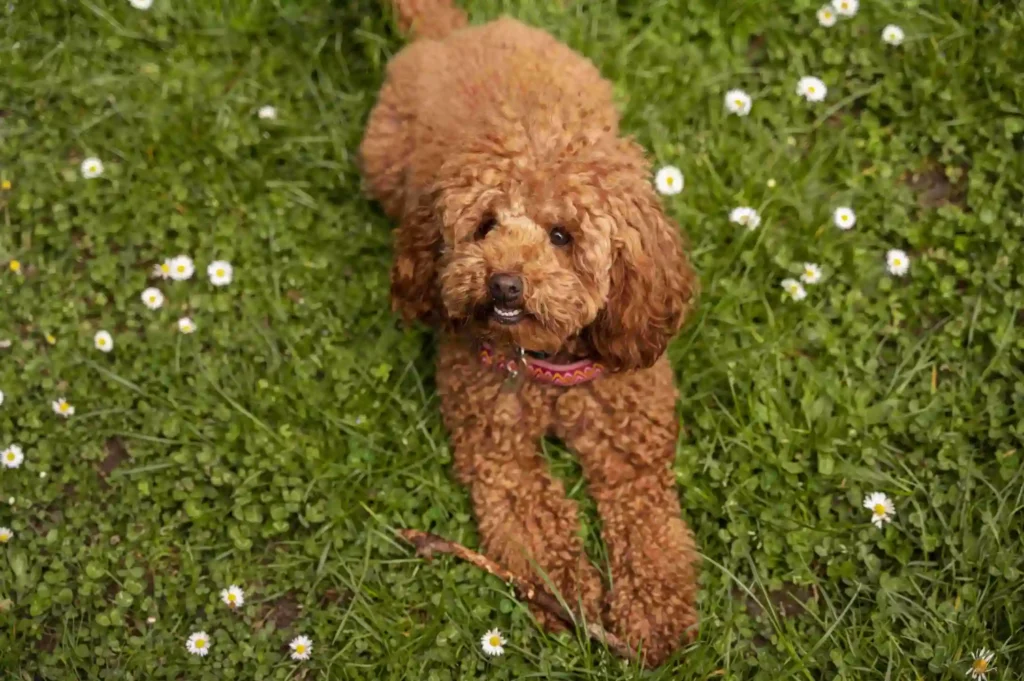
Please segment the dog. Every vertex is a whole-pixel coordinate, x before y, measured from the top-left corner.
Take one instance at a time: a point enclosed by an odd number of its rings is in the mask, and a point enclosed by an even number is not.
[[[368,192],[395,222],[392,306],[408,320],[421,320],[440,329],[437,386],[457,478],[469,488],[485,552],[514,573],[539,576],[584,619],[599,622],[640,651],[647,666],[657,666],[696,633],[699,554],[681,512],[672,466],[677,442],[676,390],[665,349],[696,304],[699,286],[679,229],[663,212],[642,147],[620,134],[611,86],[592,63],[546,33],[506,17],[474,28],[452,0],[392,0],[397,21],[414,39],[391,60],[359,151]],[[575,504],[547,470],[539,448],[545,436],[558,437],[578,456],[590,493],[596,501],[609,558],[610,585],[585,555]],[[552,617],[534,610],[543,625],[557,626]]]

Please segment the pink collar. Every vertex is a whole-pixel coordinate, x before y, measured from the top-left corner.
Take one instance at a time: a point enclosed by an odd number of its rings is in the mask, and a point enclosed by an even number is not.
[[[604,366],[593,360],[585,359],[566,364],[558,364],[525,355],[522,359],[525,363],[527,375],[534,381],[564,387],[571,387],[591,381],[602,375],[605,370]],[[498,368],[513,376],[517,371],[517,360],[499,355],[489,345],[483,344],[480,351],[481,362],[486,366]]]

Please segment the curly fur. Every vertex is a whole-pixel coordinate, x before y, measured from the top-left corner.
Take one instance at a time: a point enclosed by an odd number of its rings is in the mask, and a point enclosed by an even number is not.
[[[539,570],[587,618],[598,618],[645,652],[647,664],[658,664],[695,630],[697,552],[681,514],[671,467],[678,430],[672,372],[663,352],[696,301],[697,280],[684,251],[679,229],[666,217],[651,186],[649,166],[639,145],[620,136],[609,84],[588,61],[543,32],[506,18],[471,29],[449,0],[395,0],[399,23],[420,37],[392,59],[360,151],[368,189],[396,222],[392,303],[406,318],[428,320],[443,329],[437,379],[444,418],[454,447],[456,474],[470,489],[486,551],[516,572]],[[589,356],[612,370],[595,382],[567,389],[529,382],[514,393],[502,389],[502,376],[480,363],[475,349],[480,341],[560,355]],[[545,435],[559,436],[577,453],[603,521],[603,535],[609,550],[612,587],[609,591],[582,549],[575,505],[545,469],[538,449]],[[487,279],[493,273],[514,273],[522,277],[525,318],[511,327],[491,319]],[[573,237],[567,246],[553,246],[549,232],[556,224]],[[485,221],[495,226],[485,234],[478,230]]]

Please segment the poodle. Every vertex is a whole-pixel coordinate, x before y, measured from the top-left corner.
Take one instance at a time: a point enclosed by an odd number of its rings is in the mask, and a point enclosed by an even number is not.
[[[697,301],[698,281],[685,252],[680,229],[662,211],[641,146],[620,134],[610,85],[592,63],[546,33],[506,18],[472,28],[452,0],[392,0],[400,26],[415,39],[392,59],[359,151],[368,192],[395,222],[392,306],[408,320],[421,320],[440,328],[437,385],[458,479],[469,488],[485,553],[514,572],[543,581],[582,617],[599,622],[640,650],[648,666],[659,665],[684,641],[695,637],[698,552],[681,512],[672,466],[677,442],[676,391],[665,348]],[[596,501],[609,558],[610,585],[586,557],[575,504],[547,470],[539,448],[547,436],[559,438],[578,456],[590,494]],[[534,611],[543,624],[556,628],[553,617]]]

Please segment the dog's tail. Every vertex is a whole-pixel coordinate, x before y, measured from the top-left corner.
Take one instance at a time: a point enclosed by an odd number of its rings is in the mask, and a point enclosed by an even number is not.
[[[467,16],[463,10],[454,5],[453,0],[388,0],[394,9],[399,26],[403,32],[414,38],[440,39],[468,24]]]

